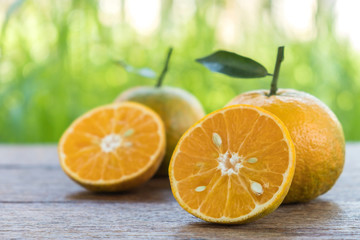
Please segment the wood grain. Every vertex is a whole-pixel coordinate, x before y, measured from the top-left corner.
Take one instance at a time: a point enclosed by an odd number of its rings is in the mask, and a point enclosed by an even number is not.
[[[50,145],[16,146],[4,145],[0,146],[0,239],[20,238],[24,239],[81,239],[104,238],[139,239],[262,239],[266,238],[279,239],[295,238],[300,239],[360,239],[360,144],[347,143],[346,162],[344,172],[332,190],[314,201],[304,204],[283,205],[273,213],[253,223],[237,226],[229,226],[209,224],[192,216],[182,209],[173,198],[166,178],[152,180],[140,188],[135,190],[120,194],[94,194],[87,192],[67,178],[59,166],[56,150],[56,146]]]

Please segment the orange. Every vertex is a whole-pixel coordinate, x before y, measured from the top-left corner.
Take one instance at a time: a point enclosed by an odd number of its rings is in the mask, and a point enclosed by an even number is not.
[[[132,101],[141,103],[149,107],[159,114],[165,125],[166,133],[166,153],[163,161],[158,171],[157,175],[162,176],[168,176],[168,168],[171,157],[177,143],[183,133],[197,121],[202,118],[205,114],[202,106],[195,96],[184,90],[177,88],[164,86],[158,87],[145,87],[136,87],[123,92],[116,100],[116,102],[127,101]]]
[[[344,163],[345,151],[345,142],[342,127],[335,115],[327,106],[318,99],[311,95],[303,92],[289,89],[279,89],[276,94],[269,97],[269,91],[265,90],[260,90],[243,93],[232,100],[226,105],[241,104],[249,104],[261,107],[271,112],[281,119],[288,128],[296,149],[296,168],[294,178],[289,192],[284,201],[285,203],[309,201],[328,191],[335,183],[342,171]]]
[[[169,174],[172,191],[175,198],[184,209],[195,216],[210,222],[229,224],[249,222],[271,213],[279,206],[286,195],[291,184],[295,168],[295,150],[289,134],[284,124],[274,115],[260,108],[247,105],[236,105],[215,111],[194,124],[181,138],[175,150],[170,163]]]
[[[158,168],[164,155],[165,147],[165,132],[163,123],[159,116],[152,110],[138,103],[124,102],[124,103],[112,104],[99,107],[85,114],[74,121],[71,125],[64,133],[60,140],[58,148],[61,166],[67,175],[76,182],[91,191],[104,191],[108,192],[126,190],[137,186],[145,182],[152,177]]]

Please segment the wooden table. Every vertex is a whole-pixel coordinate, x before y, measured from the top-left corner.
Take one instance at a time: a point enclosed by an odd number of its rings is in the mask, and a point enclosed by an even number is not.
[[[345,170],[332,190],[314,201],[304,204],[283,205],[273,213],[255,222],[246,225],[230,226],[209,224],[189,214],[180,207],[172,196],[167,178],[152,180],[139,189],[130,192],[119,194],[93,194],[86,191],[69,179],[62,171],[59,164],[55,145],[0,145],[0,239],[43,239],[76,239],[110,238],[133,239],[224,239],[281,238],[360,239],[360,143],[347,143]]]

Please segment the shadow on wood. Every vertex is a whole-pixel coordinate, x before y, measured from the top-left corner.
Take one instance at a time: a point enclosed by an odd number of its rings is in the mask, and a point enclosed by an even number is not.
[[[269,236],[276,237],[289,236],[316,236],[313,234],[317,232],[317,236],[332,236],[337,229],[337,228],[342,229],[340,218],[341,219],[345,217],[341,215],[347,214],[334,202],[319,199],[308,203],[292,204],[282,205],[273,213],[263,218],[251,223],[242,225],[221,225],[204,222],[195,222],[184,225],[179,229],[179,233],[190,232],[197,232],[195,238],[201,238],[205,236],[212,236],[216,238],[225,238],[237,235],[240,237],[251,238],[265,238]]]
[[[171,194],[169,194],[170,186],[169,182],[160,178],[156,178],[142,186],[136,189],[120,193],[94,193],[86,190],[69,194],[65,196],[67,200],[78,201],[103,201],[122,202],[155,203],[173,201],[173,198]]]

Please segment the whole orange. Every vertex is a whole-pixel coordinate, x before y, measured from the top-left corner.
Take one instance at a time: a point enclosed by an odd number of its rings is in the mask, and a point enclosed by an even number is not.
[[[289,191],[284,201],[285,203],[300,202],[305,202],[311,200],[328,191],[333,186],[340,175],[343,169],[345,153],[345,142],[342,127],[334,113],[322,102],[315,97],[307,93],[289,89],[280,89],[274,94],[269,97],[269,91],[265,90],[260,90],[243,93],[231,100],[227,105],[242,104],[248,104],[261,107],[269,111],[274,114],[282,120],[288,129],[294,143],[296,151],[296,165],[295,174]]]

